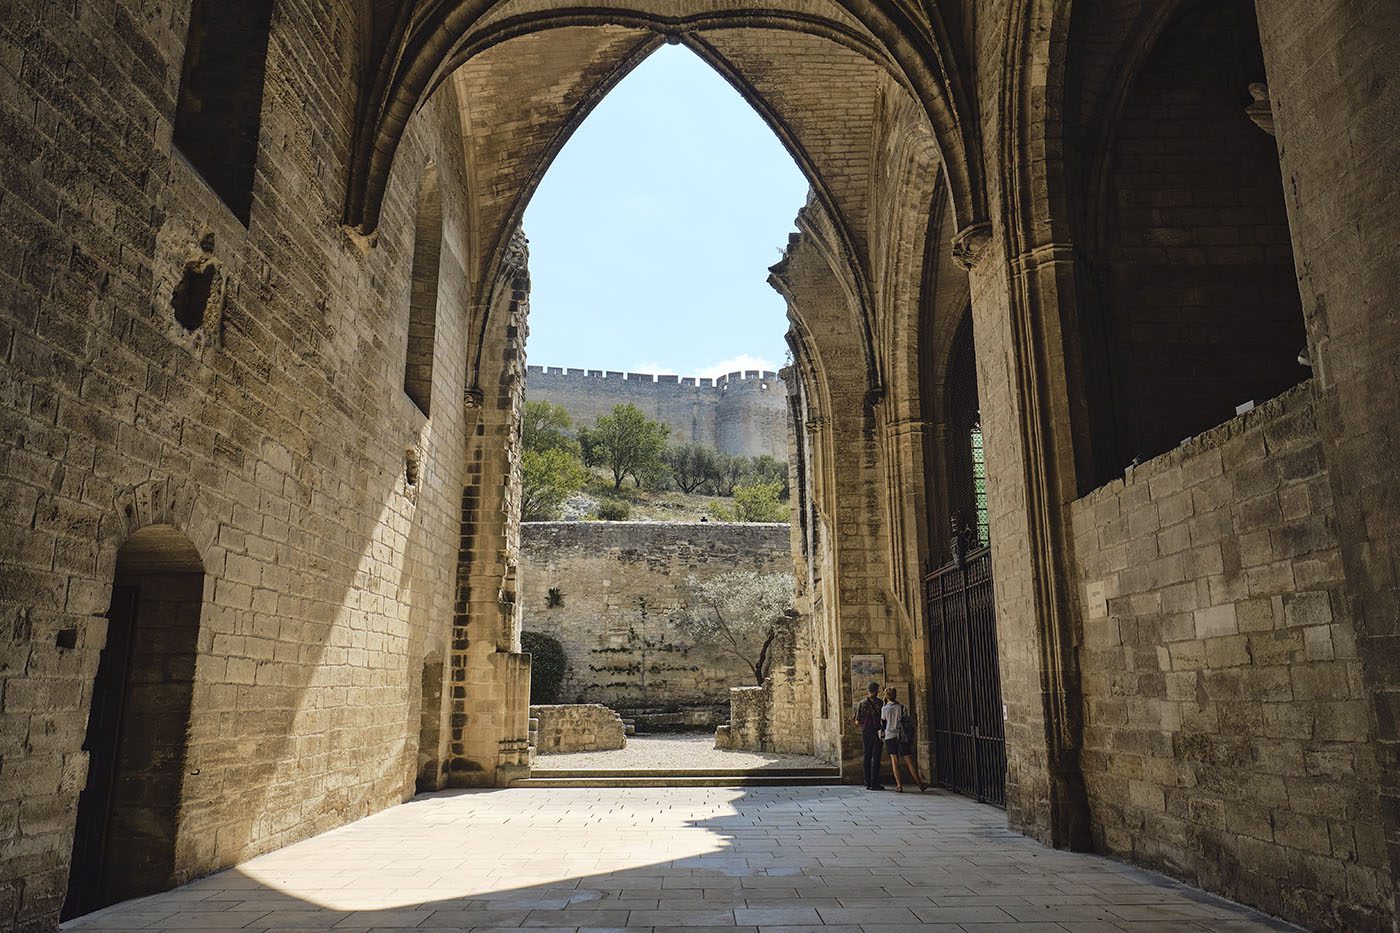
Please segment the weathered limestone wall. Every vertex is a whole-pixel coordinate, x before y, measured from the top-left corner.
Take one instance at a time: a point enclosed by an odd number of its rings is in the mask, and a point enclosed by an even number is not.
[[[624,748],[626,743],[624,722],[616,712],[604,706],[595,704],[563,704],[559,705],[534,705],[529,707],[529,715],[539,721],[537,748],[541,754],[615,750]]]
[[[601,703],[614,708],[727,705],[729,687],[752,683],[754,674],[744,662],[715,645],[700,643],[679,629],[672,619],[689,605],[688,581],[738,569],[791,573],[789,527],[785,524],[609,522],[524,522],[519,577],[524,630],[547,632],[562,642],[569,660],[559,699],[572,703]],[[549,590],[557,588],[563,605],[550,607]]]
[[[391,172],[377,246],[364,250],[339,229],[356,101],[358,6],[336,2],[280,3],[272,25],[251,222],[246,229],[172,146],[170,130],[186,37],[189,2],[158,2],[135,8],[105,2],[83,10],[21,3],[0,13],[0,164],[0,394],[1,534],[0,811],[0,924],[42,928],[55,918],[64,894],[78,796],[86,777],[84,734],[119,546],[141,527],[171,525],[193,543],[205,570],[196,662],[180,676],[192,678],[190,726],[179,783],[172,880],[193,878],[376,811],[413,793],[423,654],[449,642],[465,473],[464,375],[470,342],[464,164],[457,103],[446,89],[413,116]],[[445,208],[430,419],[402,389],[411,260],[420,171],[431,159],[437,166]],[[215,262],[223,286],[193,332],[175,320],[172,293],[190,261]],[[418,462],[412,484],[405,474],[409,449]]]
[[[789,662],[783,669],[774,671],[762,686],[733,687],[729,691],[728,722],[716,729],[715,748],[809,755],[814,754],[813,723],[810,715],[804,715],[810,674],[803,670],[804,676],[796,676],[795,664]]]
[[[1162,870],[1280,914],[1326,917],[1330,929],[1378,929],[1390,895],[1376,791],[1379,770],[1335,533],[1335,513],[1316,420],[1314,389],[1311,381],[1143,466],[1073,504],[1075,548],[1083,596],[1082,678],[1086,706],[1084,766],[1097,848]]]
[[[1291,238],[1319,395],[1318,416],[1336,509],[1336,529],[1349,602],[1356,613],[1356,639],[1377,732],[1375,750],[1380,767],[1381,822],[1389,855],[1392,929],[1400,929],[1400,561],[1395,557],[1400,527],[1400,437],[1395,427],[1400,398],[1394,363],[1400,353],[1400,321],[1391,310],[1400,291],[1400,262],[1395,261],[1400,194],[1394,182],[1394,167],[1400,159],[1400,134],[1393,132],[1400,107],[1400,6],[1388,0],[1304,2],[1300,0],[1257,0],[1257,9],[1287,203]]]
[[[726,454],[749,456],[768,455],[786,461],[786,409],[784,384],[776,373],[768,371],[738,371],[714,379],[535,366],[528,367],[527,392],[530,401],[547,401],[565,407],[576,426],[591,426],[599,416],[610,414],[615,404],[633,404],[650,418],[670,426],[669,443],[699,443]]]

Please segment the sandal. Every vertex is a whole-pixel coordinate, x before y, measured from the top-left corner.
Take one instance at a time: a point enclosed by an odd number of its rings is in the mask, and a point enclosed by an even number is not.
[[[896,785],[896,792],[901,793],[902,793],[903,789],[902,783],[901,785]]]

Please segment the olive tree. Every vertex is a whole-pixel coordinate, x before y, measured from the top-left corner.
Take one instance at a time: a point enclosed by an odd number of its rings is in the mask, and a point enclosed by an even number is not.
[[[751,667],[756,683],[761,686],[769,674],[775,645],[792,637],[798,614],[793,610],[794,581],[791,573],[730,570],[704,580],[689,579],[689,606],[676,619],[677,625],[700,641],[714,644]]]

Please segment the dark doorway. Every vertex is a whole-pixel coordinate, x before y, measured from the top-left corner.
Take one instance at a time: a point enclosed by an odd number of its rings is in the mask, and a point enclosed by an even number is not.
[[[89,756],[88,780],[79,800],[67,895],[61,915],[65,920],[116,902],[165,890],[174,884],[177,823],[184,774],[204,577],[198,554],[183,535],[166,525],[138,531],[119,552],[106,640],[97,671],[84,747]]]
[[[442,710],[443,663],[439,654],[434,650],[425,658],[422,669],[421,686],[420,732],[417,758],[416,791],[420,793],[441,789],[441,755],[440,745]]]

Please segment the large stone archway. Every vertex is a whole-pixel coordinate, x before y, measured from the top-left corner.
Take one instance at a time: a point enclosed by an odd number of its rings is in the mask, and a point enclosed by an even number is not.
[[[790,302],[801,448],[804,597],[827,613],[806,647],[826,689],[814,691],[814,733],[835,748],[845,732],[843,652],[885,651],[919,690],[919,577],[935,551],[941,460],[926,437],[937,409],[944,346],[970,302],[985,432],[1013,827],[1059,845],[1099,847],[1326,929],[1393,928],[1400,833],[1397,800],[1396,323],[1395,203],[1398,8],[1386,0],[1253,3],[1268,89],[1252,116],[1272,123],[1313,381],[1131,469],[1101,430],[1090,311],[1134,304],[1137,286],[1099,294],[1092,272],[1108,205],[1088,193],[1120,112],[1144,112],[1134,89],[1173,22],[1205,4],[1041,0],[770,0],[601,0],[583,7],[552,0],[303,0],[247,20],[246,56],[211,56],[207,0],[18,5],[0,16],[0,540],[0,780],[2,925],[45,929],[61,909],[87,755],[82,748],[119,543],[146,524],[180,527],[205,561],[190,752],[174,878],[205,874],[387,807],[410,795],[423,758],[436,782],[493,785],[520,773],[525,758],[524,671],[514,624],[515,421],[528,290],[517,222],[534,186],[590,107],[660,42],[682,43],[719,70],[760,113],[810,177],[815,195],[773,277]],[[237,177],[217,177],[223,131],[237,134]],[[439,654],[445,663],[440,705],[422,682]],[[430,163],[442,209],[420,213]],[[443,244],[435,266],[413,256],[437,232]],[[209,118],[205,136],[176,126],[195,111]],[[422,384],[404,393],[410,346]],[[198,109],[212,86],[228,113]]]

